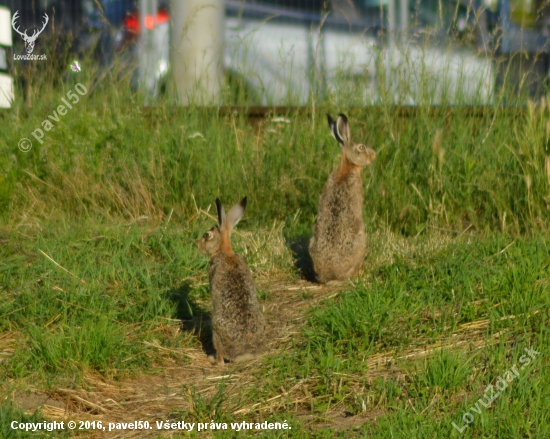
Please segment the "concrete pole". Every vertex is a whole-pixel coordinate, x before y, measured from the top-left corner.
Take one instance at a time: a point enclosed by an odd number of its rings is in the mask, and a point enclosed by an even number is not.
[[[388,41],[388,45],[386,49],[386,79],[386,90],[390,90],[392,84],[393,68],[393,60],[395,49],[396,20],[396,0],[388,0],[388,12],[387,23]]]
[[[388,32],[389,44],[392,48],[395,44],[396,22],[396,0],[388,0]]]
[[[501,29],[502,34],[500,46],[501,53],[509,53],[510,49],[509,31],[510,25],[510,4],[509,0],[500,0],[500,8],[499,25]]]
[[[171,12],[172,28],[171,32],[172,50],[172,77],[175,87],[178,105],[188,105],[192,103],[199,105],[215,105],[220,103],[223,74],[223,43],[225,32],[225,0],[171,0]]]
[[[400,5],[400,12],[401,30],[402,44],[405,45],[408,40],[408,24],[409,4],[409,0],[401,0]]]

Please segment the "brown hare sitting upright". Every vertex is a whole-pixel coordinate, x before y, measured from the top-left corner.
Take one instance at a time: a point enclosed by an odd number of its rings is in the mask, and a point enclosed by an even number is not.
[[[256,295],[256,291],[251,272],[243,258],[232,251],[230,237],[233,229],[242,217],[246,206],[246,196],[241,202],[232,207],[226,216],[224,208],[219,199],[216,199],[219,224],[208,230],[197,243],[199,250],[203,253],[210,255],[209,273],[210,289],[212,301],[212,320],[213,342],[217,357],[208,357],[211,363],[223,366],[225,359],[235,362],[244,361],[252,358],[260,352],[264,342],[265,321]]]
[[[363,201],[361,173],[362,168],[372,163],[376,157],[375,151],[363,144],[353,143],[350,137],[350,129],[347,117],[341,113],[335,122],[331,116],[327,114],[329,126],[333,136],[341,146],[342,154],[341,165],[329,176],[319,200],[318,214],[309,247],[314,269],[318,282],[324,283],[334,280],[345,280],[357,275],[362,265],[366,249],[366,238],[362,212],[363,208]]]

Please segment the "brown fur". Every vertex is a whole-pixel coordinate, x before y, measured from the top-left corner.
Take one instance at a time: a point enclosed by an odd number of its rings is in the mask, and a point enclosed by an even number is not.
[[[221,223],[208,231],[197,243],[200,251],[210,255],[209,274],[212,308],[213,345],[216,351],[216,358],[210,360],[221,366],[224,364],[224,359],[237,362],[249,359],[261,352],[264,339],[265,325],[265,320],[260,308],[252,275],[242,256],[235,254],[231,248],[230,236],[232,229],[240,219],[246,205],[246,197],[241,203],[233,207],[224,220],[223,206],[219,202],[218,209],[222,212],[219,216]]]
[[[318,214],[309,248],[318,282],[324,283],[334,280],[345,280],[357,275],[362,266],[366,251],[366,238],[362,212],[363,208],[363,195],[361,175],[362,168],[373,161],[377,154],[371,149],[362,144],[351,143],[349,136],[349,126],[345,115],[340,115],[337,123],[327,114],[332,134],[341,145],[342,149],[342,159],[340,165],[329,177],[320,196]]]

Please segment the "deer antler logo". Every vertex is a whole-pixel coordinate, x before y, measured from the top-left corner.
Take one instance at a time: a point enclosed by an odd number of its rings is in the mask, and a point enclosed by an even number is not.
[[[35,45],[35,41],[45,28],[49,20],[48,14],[44,13],[44,18],[45,20],[43,24],[42,29],[38,30],[34,30],[32,36],[27,36],[27,30],[21,32],[18,26],[16,29],[16,21],[18,18],[18,11],[16,11],[12,19],[12,26],[15,31],[20,34],[23,39],[25,43],[25,48],[28,54],[32,54]]]

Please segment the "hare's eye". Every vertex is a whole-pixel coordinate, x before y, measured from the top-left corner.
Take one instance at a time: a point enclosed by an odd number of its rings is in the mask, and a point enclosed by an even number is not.
[[[212,239],[213,235],[209,230],[208,232],[207,232],[202,236],[207,240],[208,240]]]
[[[365,145],[359,145],[359,149],[361,152],[365,151],[366,148]]]

